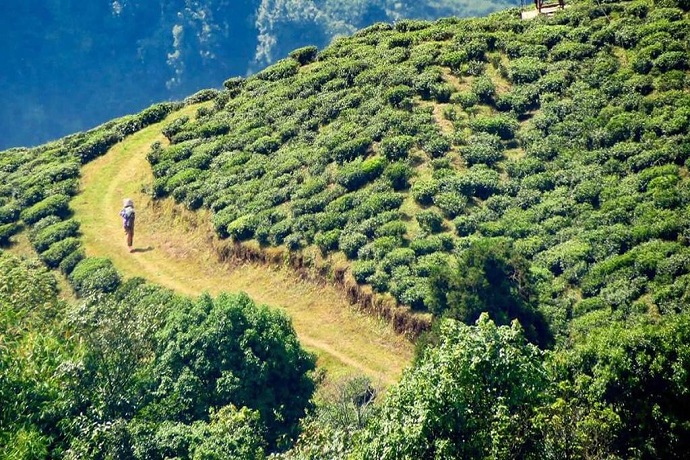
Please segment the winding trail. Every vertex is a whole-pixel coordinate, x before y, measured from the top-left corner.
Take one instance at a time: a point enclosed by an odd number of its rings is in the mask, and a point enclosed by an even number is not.
[[[81,224],[82,237],[87,255],[109,257],[125,277],[139,276],[183,294],[193,296],[205,292],[212,293],[245,291],[258,302],[284,309],[291,317],[296,331],[303,345],[318,356],[318,365],[327,370],[332,377],[348,374],[364,374],[383,384],[394,383],[411,360],[413,346],[383,323],[355,310],[335,288],[302,280],[288,270],[252,264],[231,265],[220,263],[210,244],[212,233],[209,214],[205,212],[192,213],[174,205],[170,200],[153,202],[142,190],[154,180],[146,156],[152,142],[166,142],[160,131],[166,123],[183,115],[194,116],[197,106],[190,106],[172,114],[162,122],[148,127],[111,148],[107,154],[82,167],[81,191],[70,204]],[[128,253],[118,213],[124,197],[133,198],[138,212],[133,253]]]

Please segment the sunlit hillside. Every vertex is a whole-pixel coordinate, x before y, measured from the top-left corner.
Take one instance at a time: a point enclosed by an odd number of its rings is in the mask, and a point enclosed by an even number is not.
[[[0,274],[0,449],[0,458],[240,458],[244,459],[683,458],[690,449],[690,227],[690,4],[687,0],[579,1],[526,21],[517,7],[478,18],[381,22],[338,38],[326,47],[304,46],[250,77],[228,76],[221,89],[202,90],[180,102],[164,103],[36,148],[19,148],[0,152]],[[127,253],[117,212],[124,194],[136,197],[143,243]],[[385,386],[371,377],[389,361],[410,360],[411,352],[389,328],[415,340],[416,354],[398,382]],[[225,275],[229,288],[248,283],[257,295],[294,303],[280,310],[255,303],[247,294],[222,294]],[[344,317],[322,304],[339,297],[352,304]],[[363,349],[400,355],[383,361],[356,354]],[[201,286],[211,286],[211,294],[196,295]]]

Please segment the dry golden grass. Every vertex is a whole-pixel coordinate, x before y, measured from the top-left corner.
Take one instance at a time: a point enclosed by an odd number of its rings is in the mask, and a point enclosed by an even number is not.
[[[109,257],[126,277],[140,276],[184,294],[195,295],[205,292],[216,294],[222,291],[245,291],[258,302],[282,308],[291,316],[296,331],[304,346],[317,354],[320,365],[334,378],[344,374],[363,373],[384,384],[395,382],[412,358],[413,345],[380,321],[356,311],[335,287],[302,280],[286,268],[274,268],[246,263],[235,265],[220,262],[214,249],[208,213],[193,213],[182,209],[170,201],[154,202],[142,191],[152,180],[151,170],[145,156],[153,142],[166,140],[159,132],[165,123],[184,114],[192,116],[197,108],[192,106],[170,115],[166,121],[145,129],[112,148],[107,154],[83,167],[80,194],[71,202],[76,217],[81,223],[84,245],[88,255]],[[125,197],[134,199],[137,217],[134,245],[137,252],[128,253],[118,213]]]

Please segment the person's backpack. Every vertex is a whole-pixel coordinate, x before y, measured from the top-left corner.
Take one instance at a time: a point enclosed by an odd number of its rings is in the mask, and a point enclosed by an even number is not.
[[[130,231],[133,227],[135,218],[135,212],[133,208],[131,207],[126,207],[124,210],[124,228]]]

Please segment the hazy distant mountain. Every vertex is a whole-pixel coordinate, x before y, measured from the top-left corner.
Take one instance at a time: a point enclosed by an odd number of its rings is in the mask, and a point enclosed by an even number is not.
[[[87,2],[72,0],[7,0],[0,8],[0,149],[18,145],[32,145],[91,127],[119,115],[136,112],[155,102],[182,98],[202,88],[219,86],[230,76],[251,73],[284,56],[292,49],[309,44],[323,47],[334,37],[380,21],[394,21],[401,18],[435,18],[454,15],[463,16],[482,15],[494,10],[518,4],[517,0],[472,1],[465,0],[95,0]]]

